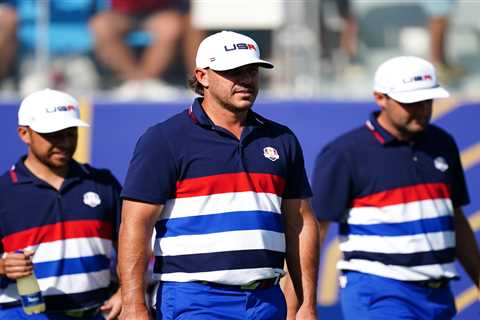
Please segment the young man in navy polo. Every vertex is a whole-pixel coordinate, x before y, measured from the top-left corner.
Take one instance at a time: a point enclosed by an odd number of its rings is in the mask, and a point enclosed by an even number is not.
[[[454,265],[455,257],[459,260],[476,286],[479,287],[480,257],[474,234],[460,207],[469,203],[469,198],[457,146],[453,138],[439,127],[429,124],[432,112],[432,99],[449,97],[448,92],[439,86],[434,68],[431,63],[416,57],[396,57],[385,62],[376,70],[374,93],[375,100],[381,110],[372,114],[365,125],[343,135],[327,145],[317,158],[313,178],[313,205],[324,234],[331,220],[339,223],[339,237],[343,258],[337,265],[343,274],[340,279],[341,301],[345,319],[451,319],[455,314],[455,304],[448,282],[458,277]]]
[[[143,279],[148,259],[148,248],[154,225],[156,230],[154,276],[161,282],[157,294],[157,319],[175,319],[179,317],[187,319],[284,319],[286,315],[285,300],[277,282],[284,274],[283,266],[285,259],[302,303],[298,313],[299,319],[316,319],[316,301],[315,297],[318,256],[317,226],[309,202],[311,191],[305,174],[302,150],[294,134],[286,127],[259,116],[251,110],[258,92],[259,67],[272,68],[272,64],[261,59],[258,45],[250,38],[237,33],[222,31],[204,39],[197,52],[195,75],[190,85],[200,95],[186,111],[148,129],[138,142],[130,164],[123,193],[124,200],[119,249],[119,267],[122,286],[123,307],[121,319],[148,319],[144,295]]]
[[[77,100],[63,92],[46,89],[31,94],[22,101],[18,114],[18,133],[21,139],[28,147],[28,152],[0,178],[0,251],[3,255],[0,261],[0,320],[27,319],[44,320],[48,319],[63,320],[78,318],[96,320],[104,319],[100,312],[107,314],[109,320],[120,314],[121,302],[119,291],[111,297],[111,259],[116,241],[116,232],[120,211],[120,185],[108,170],[99,170],[85,164],[80,164],[72,159],[77,145],[77,127],[89,126],[79,118],[79,106]],[[46,313],[27,315],[23,312],[16,286],[15,280],[33,273],[37,276],[46,306]]]

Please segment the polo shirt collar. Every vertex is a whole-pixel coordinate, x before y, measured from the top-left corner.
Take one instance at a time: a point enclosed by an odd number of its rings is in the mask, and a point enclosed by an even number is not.
[[[12,182],[21,184],[25,183],[29,183],[46,184],[45,182],[37,177],[26,167],[24,163],[26,156],[22,156],[9,170],[9,175]],[[82,178],[91,173],[86,166],[80,164],[74,160],[72,160],[69,165],[69,171],[63,185],[67,185]]]
[[[377,119],[380,113],[379,111],[375,111],[370,114],[369,120],[367,120],[365,125],[377,140],[384,145],[389,144],[395,142],[402,142],[396,138],[380,125]],[[425,131],[428,131],[428,126],[424,132],[419,133],[413,136],[410,141],[418,142],[422,141],[422,140],[425,135]]]
[[[376,140],[380,142],[382,144],[387,144],[397,140],[397,139],[386,130],[380,125],[377,119],[380,113],[379,111],[376,111],[371,113],[369,118],[366,122],[365,124],[368,129],[372,134]]]
[[[192,104],[187,111],[188,115],[194,124],[198,124],[204,127],[214,128],[217,126],[213,122],[208,116],[205,112],[202,106],[203,99],[201,96],[200,98],[196,98]],[[247,115],[247,127],[256,127],[261,126],[265,123],[264,119],[254,112],[250,110]]]

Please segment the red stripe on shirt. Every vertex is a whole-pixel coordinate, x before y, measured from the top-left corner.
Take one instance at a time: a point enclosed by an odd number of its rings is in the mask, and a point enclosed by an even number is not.
[[[433,199],[441,199],[450,198],[451,194],[449,186],[444,183],[431,183],[429,184],[421,184],[405,187],[393,189],[358,198],[354,199],[352,207],[382,207],[392,205],[407,203],[424,200]]]
[[[110,222],[95,220],[80,220],[78,221],[69,221],[32,228],[20,231],[3,237],[2,242],[6,252],[10,252],[46,242],[76,238],[82,238],[97,237],[111,240],[113,231],[112,223]]]
[[[175,198],[182,198],[234,192],[243,192],[248,191],[268,193],[272,193],[281,196],[285,189],[285,181],[282,177],[270,174],[256,173],[236,173],[222,174],[204,177],[187,179],[177,182]]]
[[[386,143],[385,142],[385,140],[382,135],[378,132],[370,121],[371,120],[367,120],[366,125],[366,126],[368,129],[378,141],[382,144]]]
[[[9,173],[12,183],[17,183],[18,181],[18,179],[15,168],[11,168],[13,169],[9,170]]]

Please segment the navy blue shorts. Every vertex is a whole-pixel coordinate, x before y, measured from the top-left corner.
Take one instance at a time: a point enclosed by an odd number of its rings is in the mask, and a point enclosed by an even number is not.
[[[217,285],[213,286],[196,282],[189,282],[185,283],[177,282],[162,282],[157,292],[156,320],[179,320],[184,319],[207,320],[244,320],[248,319],[263,320],[278,320],[286,318],[286,305],[284,296],[278,284],[267,289],[246,290],[238,289],[231,286],[223,286]]]
[[[408,319],[415,320],[451,320],[456,313],[454,298],[448,284],[439,288],[431,288],[417,283],[401,281],[369,274],[349,271],[345,273],[346,283],[341,289],[340,296],[344,317],[346,320],[351,319],[359,320],[366,319],[372,320],[377,319],[386,319],[391,320],[400,319],[404,320]]]

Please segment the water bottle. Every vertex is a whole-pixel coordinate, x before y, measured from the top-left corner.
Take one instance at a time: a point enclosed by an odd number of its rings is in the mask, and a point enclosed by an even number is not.
[[[34,273],[29,275],[21,278],[16,279],[17,289],[20,296],[23,307],[24,312],[29,315],[37,313],[45,312],[45,304],[38,283],[37,279]]]

